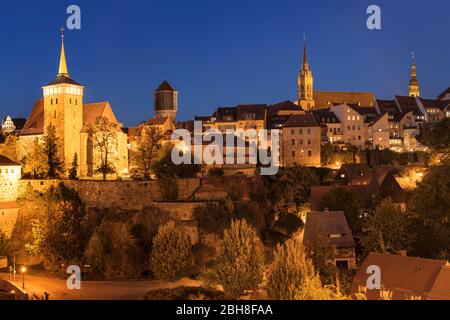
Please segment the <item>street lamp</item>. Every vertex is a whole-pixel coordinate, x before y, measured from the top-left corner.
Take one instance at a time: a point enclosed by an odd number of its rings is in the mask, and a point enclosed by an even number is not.
[[[27,270],[25,266],[24,266],[20,268],[22,269],[21,270],[23,277],[23,283],[22,288],[25,289],[25,273]]]

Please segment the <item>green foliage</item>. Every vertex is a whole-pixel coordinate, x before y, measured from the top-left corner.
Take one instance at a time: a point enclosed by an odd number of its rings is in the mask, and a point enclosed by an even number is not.
[[[74,156],[71,167],[69,171],[69,179],[74,180],[76,180],[78,177],[77,172],[78,174],[78,156],[76,152],[74,155]]]
[[[421,127],[420,134],[417,138],[419,142],[425,145],[431,149],[435,151],[442,152],[450,152],[450,118],[445,118],[440,122],[436,124],[426,124]]]
[[[0,230],[0,256],[4,256],[9,257],[11,256],[11,246],[10,242],[6,237],[6,235],[2,232]]]
[[[261,244],[251,227],[243,220],[233,220],[230,228],[224,231],[224,235],[217,258],[213,267],[208,274],[209,278],[208,281],[222,286],[225,293],[228,297],[236,298],[243,294],[245,290],[251,290],[256,288],[262,281],[262,269],[263,259],[260,246]]]
[[[434,167],[413,192],[409,205],[412,216],[411,229],[411,233],[415,235],[412,254],[429,258],[450,258],[450,209],[450,166]]]
[[[157,278],[166,281],[176,281],[189,275],[192,270],[193,260],[192,246],[189,236],[185,235],[176,225],[173,221],[161,227],[153,242],[151,258],[151,268]]]
[[[18,160],[18,151],[17,153],[18,145],[18,137],[14,135],[6,135],[8,136],[3,136],[2,140],[4,140],[0,142],[0,154],[12,160],[17,162]]]
[[[26,149],[26,155],[24,161],[23,172],[24,170],[24,176],[29,176],[35,179],[44,178],[48,175],[49,169],[48,158],[43,147],[39,142],[37,138],[33,142],[31,147]]]
[[[261,215],[262,210],[259,203],[251,201],[235,201],[230,198],[228,198],[221,201],[217,201],[207,202],[194,208],[194,214],[195,218],[198,222],[199,230],[204,233],[213,233],[222,236],[224,230],[230,227],[232,220],[245,219],[256,231],[262,231],[265,227],[265,223],[263,215]]]
[[[177,179],[169,178],[158,179],[158,189],[161,196],[164,201],[174,201],[178,199],[179,195],[179,190],[178,186]]]
[[[343,211],[350,227],[353,232],[359,232],[362,227],[362,221],[361,206],[356,196],[352,192],[342,188],[334,187],[321,199],[320,206],[320,210],[324,210],[327,209],[331,211]]]
[[[344,146],[345,145],[339,145],[327,144],[322,146],[321,151],[321,161],[322,165],[330,165],[335,166],[337,162],[338,163],[342,164],[343,163],[349,163],[353,162],[353,155],[350,151],[346,151],[342,150]]]
[[[402,212],[399,206],[395,205],[390,198],[386,198],[375,209],[373,213],[369,216],[367,221],[365,224],[365,231],[361,239],[361,244],[364,248],[365,253],[367,256],[370,252],[389,253],[396,254],[401,250],[407,250],[411,241],[411,236],[408,231],[409,220],[405,213]]]
[[[56,135],[56,129],[53,125],[49,125],[46,129],[46,133],[43,139],[44,143],[43,148],[44,148],[44,152],[47,158],[48,170],[47,174],[48,178],[52,179],[59,178],[63,170],[63,163],[59,157],[57,144],[59,139]]]
[[[144,126],[142,130],[141,135],[138,140],[136,150],[133,150],[130,155],[132,164],[135,166],[135,170],[138,176],[142,177],[147,180],[150,179],[151,169],[156,159],[158,152],[162,146],[161,142],[164,137],[162,132],[157,128],[152,127]]]
[[[149,301],[161,300],[165,301],[170,300],[180,301],[193,300],[227,300],[223,292],[208,289],[200,287],[186,287],[185,286],[172,289],[165,289],[153,290],[149,292],[145,295],[144,300],[151,300]]]
[[[311,187],[321,183],[313,170],[306,167],[298,166],[286,168],[280,168],[278,174],[273,176],[265,176],[259,177],[256,186],[251,195],[252,200],[259,202],[264,210],[264,214],[266,218],[266,223],[269,227],[280,216],[290,212],[297,213],[302,205],[309,202],[310,191]]]
[[[287,241],[283,245],[278,245],[275,254],[275,259],[272,266],[272,270],[269,276],[267,286],[267,291],[270,299],[279,300],[320,300],[343,299],[347,298],[341,292],[339,284],[327,286],[323,286],[319,274],[315,271],[313,263],[307,256],[300,243],[292,239]]]
[[[137,279],[141,277],[148,264],[144,250],[139,244],[138,240],[132,236],[127,228],[125,228],[123,223],[105,220],[96,230],[89,242],[85,255],[86,262],[91,265],[93,274],[97,277],[103,277],[110,280],[131,279]]]
[[[201,170],[201,165],[191,164],[183,164],[177,165],[173,163],[171,153],[174,146],[169,144],[164,146],[161,150],[161,157],[153,164],[152,168],[156,175],[161,178],[192,178],[196,177]]]
[[[98,162],[96,158],[97,167],[94,171],[95,174],[101,174],[104,180],[106,180],[108,175],[116,173],[116,169],[114,165],[115,151],[118,143],[117,138],[117,133],[120,129],[117,123],[112,122],[107,118],[102,116],[98,116],[94,124],[90,125],[88,129],[89,137],[93,143],[95,150],[99,156]]]
[[[331,244],[330,239],[323,236],[318,236],[314,241],[309,247],[305,249],[307,255],[311,260],[313,264],[314,268],[319,274],[323,284],[332,284],[339,275],[338,269],[336,267],[333,262],[335,258],[335,247]]]
[[[42,255],[45,265],[54,270],[62,263],[78,263],[82,259],[85,243],[82,239],[81,234],[81,225],[85,215],[84,206],[76,191],[67,187],[62,182],[55,188],[50,188],[42,197],[42,207],[43,213],[41,218],[34,221],[32,229],[33,239],[32,243],[26,245],[27,249],[33,253]]]

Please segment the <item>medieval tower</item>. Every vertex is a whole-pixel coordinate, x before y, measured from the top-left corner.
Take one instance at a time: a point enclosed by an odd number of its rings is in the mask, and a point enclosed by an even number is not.
[[[308,63],[307,57],[307,53],[306,36],[305,40],[303,52],[303,58],[301,70],[299,71],[298,78],[298,105],[305,110],[310,110],[314,108],[313,85],[313,75]]]
[[[413,51],[412,56],[412,64],[411,75],[411,79],[409,83],[409,96],[412,97],[420,97],[420,92],[419,83],[417,79],[417,72],[416,70],[415,55]]]
[[[55,128],[56,137],[58,138],[58,150],[60,159],[65,163],[67,170],[73,160],[75,153],[80,158],[80,135],[83,125],[83,93],[84,87],[70,78],[68,71],[66,60],[64,44],[64,33],[62,33],[62,42],[58,74],[54,80],[43,87],[44,105],[44,129],[46,132],[50,125]]]
[[[154,105],[155,117],[158,118],[168,117],[175,121],[176,115],[178,108],[178,92],[172,88],[172,87],[166,80],[155,90],[154,99]]]

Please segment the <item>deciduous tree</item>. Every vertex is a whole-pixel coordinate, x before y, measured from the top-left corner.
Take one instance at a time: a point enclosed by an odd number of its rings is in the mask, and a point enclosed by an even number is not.
[[[26,149],[26,155],[24,159],[24,165],[23,170],[26,175],[30,175],[32,178],[37,179],[46,177],[49,171],[48,159],[44,149],[39,143],[38,139],[35,139],[30,146],[31,147]]]
[[[370,216],[365,224],[364,232],[361,237],[361,244],[363,247],[366,254],[373,252],[397,254],[400,250],[407,250],[411,241],[411,234],[408,233],[409,220],[406,214],[401,211],[400,207],[394,204],[390,198],[386,198],[378,205]]]
[[[106,117],[101,116],[96,119],[94,124],[89,126],[88,130],[89,134],[92,139],[95,151],[96,151],[99,157],[99,163],[96,169],[95,168],[95,173],[99,173],[102,174],[103,180],[106,180],[108,174],[114,174],[116,170],[114,163],[115,151],[117,147],[117,132],[119,129],[117,124],[112,122]]]
[[[160,129],[154,127],[144,126],[142,129],[141,135],[138,139],[137,146],[136,150],[132,151],[131,156],[132,163],[134,164],[139,174],[145,179],[149,179],[150,177],[152,166],[156,159],[158,152],[163,144],[161,144],[163,137],[163,135]]]

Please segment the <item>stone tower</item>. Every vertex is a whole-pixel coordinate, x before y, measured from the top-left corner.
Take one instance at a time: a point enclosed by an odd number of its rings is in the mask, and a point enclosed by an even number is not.
[[[154,99],[154,109],[156,118],[167,117],[171,118],[175,120],[178,107],[178,92],[172,88],[172,87],[166,80],[155,90]]]
[[[303,53],[303,60],[301,69],[298,75],[298,105],[306,110],[310,110],[314,108],[313,85],[313,75],[308,63],[307,57],[307,53],[306,36],[305,39]]]
[[[417,79],[416,65],[415,60],[415,55],[413,51],[412,56],[412,64],[411,75],[411,79],[409,83],[409,96],[412,97],[420,97],[420,90],[419,83]]]
[[[83,125],[83,95],[84,87],[70,78],[68,71],[66,60],[64,44],[64,33],[62,33],[62,42],[58,74],[54,80],[43,87],[44,105],[44,127],[45,133],[50,125],[54,126],[58,140],[58,150],[60,159],[64,162],[66,171],[69,169],[76,152],[79,160],[81,147],[80,135]]]

